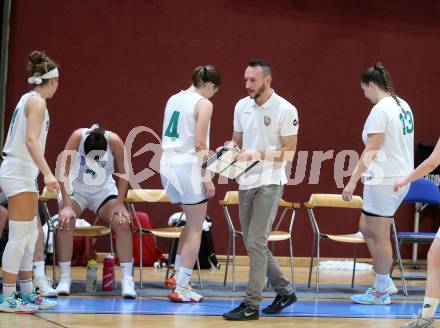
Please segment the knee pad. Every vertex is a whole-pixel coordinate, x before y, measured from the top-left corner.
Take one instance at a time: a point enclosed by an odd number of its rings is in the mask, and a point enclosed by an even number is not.
[[[17,274],[21,266],[23,257],[26,251],[27,259],[30,252],[31,256],[31,270],[32,268],[32,258],[36,240],[34,232],[36,232],[36,237],[38,237],[37,222],[35,217],[32,221],[21,221],[9,220],[9,239],[5,248],[2,260],[2,267],[5,271],[13,274]]]
[[[28,248],[26,247],[23,254],[19,269],[19,271],[32,271],[33,265],[33,252],[29,252]]]
[[[35,252],[35,247],[39,234],[38,228],[37,217],[34,217],[33,221],[32,222],[31,232],[30,232],[26,249],[32,254]]]
[[[20,266],[19,271],[32,271],[33,265],[33,258],[35,250],[35,246],[39,235],[37,223],[36,225],[36,229],[31,232],[28,238],[28,241],[26,247],[25,247],[22,259]]]

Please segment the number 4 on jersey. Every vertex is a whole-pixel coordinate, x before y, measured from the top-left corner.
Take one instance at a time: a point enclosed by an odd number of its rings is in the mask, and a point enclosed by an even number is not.
[[[169,123],[167,128],[165,132],[165,136],[175,139],[179,138],[179,135],[177,130],[180,112],[176,111],[174,111],[172,115]]]

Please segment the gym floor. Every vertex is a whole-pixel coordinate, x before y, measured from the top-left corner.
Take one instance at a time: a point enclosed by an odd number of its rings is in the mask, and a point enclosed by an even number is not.
[[[236,327],[237,323],[223,320],[221,315],[239,304],[242,298],[232,298],[224,299],[208,297],[203,303],[183,304],[171,303],[164,297],[139,297],[135,300],[125,300],[120,297],[88,297],[72,295],[68,297],[59,297],[59,304],[53,309],[30,315],[23,315],[0,313],[0,327],[14,326],[51,327],[111,327],[120,326],[141,327],[159,325],[166,327],[176,327],[189,326],[193,328],[200,327]],[[412,301],[396,301],[387,306],[369,306],[353,304],[349,299],[301,299],[281,313],[273,316],[262,316],[259,321],[241,322],[240,327],[256,327],[269,324],[279,327],[327,327],[332,326],[340,328],[351,327],[398,327],[414,315],[420,308],[420,303]],[[351,271],[321,271],[321,284],[347,284],[351,277]],[[165,274],[164,269],[144,268],[144,281],[152,280],[159,281],[163,279]],[[206,281],[223,281],[224,270],[202,270],[202,279]],[[356,284],[367,285],[373,280],[372,272],[358,271],[356,275]],[[307,281],[308,267],[296,267],[295,280],[300,283]],[[81,280],[85,279],[85,268],[75,266],[72,271],[72,279]],[[248,272],[246,266],[238,266],[237,271],[237,282],[246,282]],[[425,281],[410,281],[409,284],[423,286]],[[102,265],[98,267],[98,277],[102,276]],[[284,265],[283,270],[288,277],[289,267]],[[136,267],[135,279],[139,278],[139,271]],[[264,303],[269,303],[272,299],[264,299]],[[51,268],[48,268],[48,276],[51,276]],[[119,279],[119,271],[117,267],[117,279]],[[396,285],[400,286],[400,282],[396,281]]]

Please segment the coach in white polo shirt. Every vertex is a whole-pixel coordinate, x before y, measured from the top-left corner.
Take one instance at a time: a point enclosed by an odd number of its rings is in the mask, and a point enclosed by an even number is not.
[[[239,101],[235,107],[232,143],[242,149],[239,156],[238,160],[261,159],[260,163],[239,180],[239,215],[245,243],[250,261],[249,280],[245,299],[238,307],[222,316],[227,320],[254,320],[259,318],[259,306],[262,300],[266,274],[271,284],[275,289],[277,295],[272,304],[261,311],[265,313],[277,313],[297,300],[289,282],[284,276],[267,246],[267,242],[283,191],[283,187],[287,182],[285,170],[286,161],[293,159],[297,143],[298,123],[298,116],[296,108],[286,100],[275,93],[270,87],[272,78],[270,66],[265,61],[255,60],[249,63],[244,76],[247,91],[249,96]]]

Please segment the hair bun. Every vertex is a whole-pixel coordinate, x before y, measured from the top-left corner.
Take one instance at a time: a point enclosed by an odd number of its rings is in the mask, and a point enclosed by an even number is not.
[[[386,70],[385,69],[382,63],[379,62],[375,64],[374,67],[376,69],[382,71]]]
[[[41,76],[50,71],[58,67],[58,66],[53,60],[48,57],[44,51],[34,50],[29,54],[28,58],[27,69],[31,76]],[[43,84],[44,84],[46,80],[43,80]]]
[[[44,51],[41,51],[35,50],[31,52],[29,56],[29,62],[34,65],[37,65],[48,61],[48,58]]]

